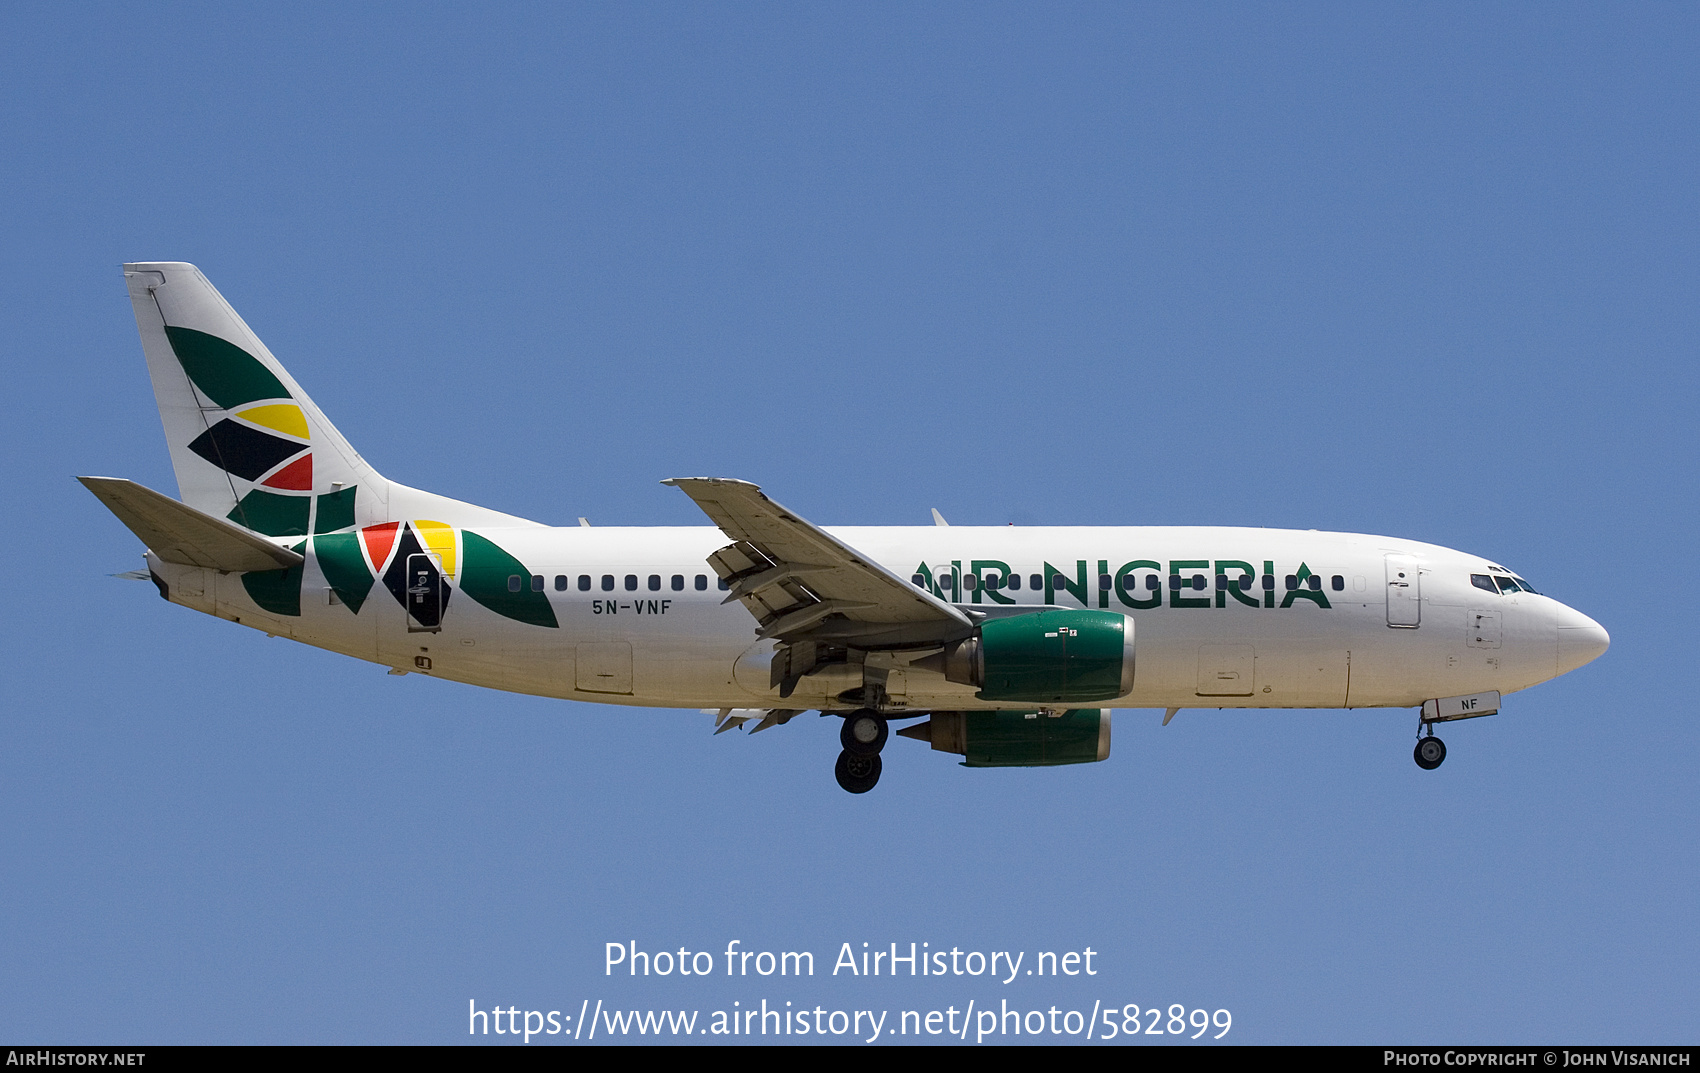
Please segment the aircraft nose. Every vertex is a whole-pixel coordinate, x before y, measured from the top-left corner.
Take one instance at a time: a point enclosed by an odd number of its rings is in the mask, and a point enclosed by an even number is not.
[[[1557,648],[1557,674],[1562,675],[1596,659],[1608,649],[1610,641],[1607,631],[1591,618],[1567,606],[1561,606],[1556,618]]]

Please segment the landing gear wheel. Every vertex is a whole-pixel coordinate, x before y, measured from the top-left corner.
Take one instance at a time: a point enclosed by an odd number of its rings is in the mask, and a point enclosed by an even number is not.
[[[876,754],[863,756],[844,751],[840,755],[835,766],[835,776],[840,786],[849,793],[858,794],[871,790],[878,782],[882,769],[882,759]]]
[[[1443,741],[1437,737],[1429,736],[1419,739],[1414,750],[1414,758],[1417,765],[1425,770],[1433,770],[1441,766],[1446,756],[1446,747]]]
[[[845,718],[841,731],[841,745],[847,753],[862,756],[877,756],[888,740],[889,730],[886,720],[873,711],[864,709],[853,712]]]

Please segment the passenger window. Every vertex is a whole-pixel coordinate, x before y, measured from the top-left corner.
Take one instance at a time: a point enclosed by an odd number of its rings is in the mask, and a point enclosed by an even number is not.
[[[1197,590],[1202,591],[1206,589],[1208,581],[1205,575],[1201,574],[1195,574],[1191,580],[1191,587]]]
[[[1099,589],[1102,591],[1109,591],[1113,586],[1113,581],[1111,575],[1107,574],[1100,574],[1098,580]]]
[[[974,574],[968,574],[963,577],[963,583],[966,591],[972,592],[978,590],[980,585],[980,580],[978,576]]]
[[[545,580],[543,576],[539,575],[534,575],[531,579],[531,590],[535,592],[543,592],[545,585]]]
[[[673,591],[682,591],[685,586],[685,580],[683,575],[676,575],[671,576],[670,584]]]
[[[1067,580],[1062,574],[1055,574],[1052,578],[1052,586],[1053,590],[1059,590],[1066,589]]]
[[[648,589],[651,591],[658,591],[662,588],[661,576],[657,574],[648,576]]]
[[[1262,575],[1261,586],[1265,591],[1272,591],[1275,587],[1275,580],[1273,575],[1269,574]]]
[[[1030,583],[1030,588],[1034,591],[1038,591],[1042,589],[1044,584],[1042,575],[1036,573],[1031,575],[1029,579]]]
[[[1470,579],[1473,586],[1491,593],[1498,594],[1498,590],[1495,586],[1491,577],[1484,574],[1471,574]]]
[[[1228,587],[1228,577],[1224,574],[1218,574],[1215,578],[1215,586],[1218,591],[1225,591]]]
[[[523,578],[519,575],[511,575],[508,579],[508,591],[516,593],[521,591]]]
[[[1284,580],[1286,591],[1296,591],[1299,587],[1298,580],[1296,575],[1286,575]]]
[[[569,587],[569,578],[565,575],[556,575],[554,581],[554,587],[556,591],[566,591]]]
[[[707,576],[699,574],[695,576],[694,586],[697,591],[705,591],[707,588]]]
[[[638,579],[637,575],[626,575],[624,579],[624,586],[627,591],[636,591],[638,588]]]
[[[592,584],[592,580],[590,575],[579,575],[577,585],[579,591],[590,591]]]
[[[1151,574],[1146,577],[1145,586],[1148,591],[1158,591],[1161,587],[1161,582],[1157,574]]]
[[[601,579],[601,589],[604,591],[613,591],[615,587],[615,577],[612,575],[603,575]]]
[[[1018,591],[1022,588],[1021,577],[1019,574],[1012,573],[1007,580],[1008,589]]]
[[[985,587],[989,590],[996,591],[1002,587],[1002,580],[1000,576],[996,574],[986,575],[984,582]]]
[[[1333,575],[1331,579],[1331,587],[1335,592],[1344,591],[1345,585],[1345,580],[1343,575]]]
[[[1320,591],[1322,587],[1322,578],[1318,575],[1313,575],[1308,580],[1308,586],[1311,591]]]
[[[728,582],[723,578],[717,579],[718,585],[718,589],[721,591],[728,591],[730,586]]]
[[[1169,580],[1169,589],[1177,591],[1183,587],[1183,580],[1180,575],[1170,575]]]
[[[912,575],[912,584],[918,587],[925,587],[925,580],[922,574]]]

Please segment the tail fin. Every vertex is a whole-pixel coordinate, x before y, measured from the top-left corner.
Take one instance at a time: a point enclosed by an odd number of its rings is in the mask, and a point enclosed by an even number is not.
[[[125,264],[124,271],[182,499],[188,506],[272,537],[328,533],[416,516],[437,517],[451,524],[535,524],[389,482],[362,459],[240,317],[194,265],[175,261]]]

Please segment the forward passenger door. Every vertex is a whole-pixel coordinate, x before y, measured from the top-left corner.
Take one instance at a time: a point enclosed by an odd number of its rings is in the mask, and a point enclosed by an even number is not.
[[[1417,562],[1412,557],[1401,555],[1386,555],[1385,561],[1387,597],[1386,602],[1387,625],[1396,628],[1418,628],[1420,624],[1421,605],[1420,572]]]

